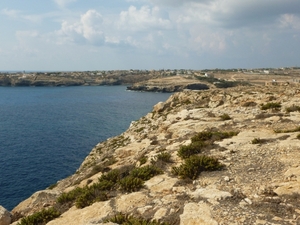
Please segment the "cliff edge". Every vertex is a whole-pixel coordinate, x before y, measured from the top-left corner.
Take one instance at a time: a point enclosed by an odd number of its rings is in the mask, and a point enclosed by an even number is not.
[[[75,174],[58,182],[49,189],[37,192],[12,210],[13,224],[24,223],[34,216],[40,217],[49,213],[54,217],[40,224],[57,225],[75,224],[79,225],[94,224],[123,224],[127,221],[145,221],[136,224],[178,224],[182,225],[201,224],[213,225],[230,224],[300,224],[300,154],[299,150],[300,136],[300,87],[288,85],[284,86],[276,86],[270,85],[194,91],[188,90],[174,94],[165,102],[161,102],[154,106],[153,111],[136,121],[132,122],[128,130],[120,135],[109,139],[96,145],[89,154]]]

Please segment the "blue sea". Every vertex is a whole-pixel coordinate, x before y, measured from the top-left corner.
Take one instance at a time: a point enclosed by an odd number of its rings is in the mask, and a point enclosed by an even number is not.
[[[126,91],[126,86],[81,86],[79,87],[0,87],[0,204],[9,210],[38,190],[44,189],[62,179],[74,173],[91,150],[96,144],[110,137],[118,135],[127,130],[131,122],[140,118],[150,112],[155,104],[160,101],[164,101],[171,95],[166,93],[158,93],[134,92]]]

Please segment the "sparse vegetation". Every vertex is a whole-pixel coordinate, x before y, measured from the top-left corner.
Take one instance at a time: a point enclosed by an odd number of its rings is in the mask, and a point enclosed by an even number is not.
[[[139,218],[133,216],[127,215],[129,214],[118,213],[118,214],[105,220],[104,223],[106,223],[110,222],[122,225],[169,225],[169,223],[163,222],[161,222],[154,220]]]
[[[147,156],[143,156],[138,160],[140,163],[140,165],[142,165],[146,163],[148,159],[148,157]]]
[[[16,225],[44,225],[48,223],[50,221],[60,216],[61,214],[59,211],[54,208],[50,208],[48,209],[44,209],[41,211],[35,213],[26,217],[22,218],[20,222]]]
[[[134,168],[129,174],[129,176],[130,176],[142,179],[144,181],[148,180],[157,175],[163,173],[160,169],[152,165],[147,165],[149,166],[146,166],[138,168]]]
[[[143,187],[143,182],[153,177],[154,176],[162,173],[162,170],[152,165],[132,169],[132,166],[125,166],[119,169],[115,169],[108,172],[104,174],[99,178],[98,182],[90,186],[86,186],[82,188],[78,187],[68,193],[64,193],[58,197],[57,202],[61,206],[65,205],[68,207],[72,206],[75,202],[76,208],[83,208],[90,205],[95,202],[100,201],[104,201],[108,199],[111,191],[117,191],[119,187],[123,190],[133,192],[131,191],[136,191]]]
[[[217,170],[223,167],[217,159],[215,158],[204,155],[193,155],[186,159],[185,160],[183,164],[182,164],[178,167],[173,167],[172,169],[172,173],[182,178],[196,179],[201,172],[206,171],[210,171]]]
[[[300,127],[297,127],[293,129],[281,130],[274,130],[275,133],[289,133],[296,132],[300,132]]]
[[[248,107],[255,106],[258,104],[252,101],[249,101],[242,104],[243,107]]]
[[[261,109],[263,110],[272,109],[279,109],[281,108],[281,104],[276,102],[268,102],[268,103],[261,105]]]
[[[297,111],[300,112],[300,106],[297,106],[293,105],[291,106],[286,108],[286,112],[288,112],[288,113]]]
[[[225,120],[229,120],[232,118],[226,113],[225,113],[221,115],[220,118],[225,121]]]
[[[178,156],[182,158],[183,159],[189,158],[191,156],[202,152],[204,148],[213,144],[213,142],[234,136],[238,134],[238,132],[215,132],[205,131],[197,134],[191,138],[191,144],[181,146],[179,150],[178,151]]]
[[[186,145],[181,146],[179,150],[178,151],[178,156],[182,158],[183,159],[189,158],[191,156],[202,152],[203,148],[207,146],[207,144],[203,141],[197,141],[195,142],[190,143],[192,144]]]
[[[250,84],[251,83],[236,81],[227,81],[225,80],[212,77],[209,77],[197,76],[197,79],[201,81],[205,81],[209,83],[213,84],[218,88],[227,88],[239,86],[249,86]]]
[[[159,153],[156,157],[156,161],[160,161],[168,163],[172,162],[171,159],[171,154],[168,152],[163,152]]]
[[[259,144],[264,142],[265,141],[259,138],[255,138],[250,142],[253,144]]]
[[[130,176],[128,176],[120,180],[119,184],[120,184],[121,189],[128,192],[132,192],[140,190],[143,186],[144,181],[141,179],[136,177]]]

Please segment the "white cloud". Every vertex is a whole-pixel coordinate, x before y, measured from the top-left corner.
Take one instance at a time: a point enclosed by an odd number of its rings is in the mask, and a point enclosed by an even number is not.
[[[35,14],[27,14],[29,15],[24,14],[24,12],[18,10],[8,9],[3,9],[2,11],[1,9],[1,14],[2,14],[10,18],[11,19],[22,21],[29,21],[34,23],[38,23],[42,21],[44,17],[50,16],[46,14],[45,15]]]
[[[104,38],[104,33],[102,29],[103,19],[101,14],[94,10],[88,10],[85,14],[81,15],[80,20],[77,22],[73,22],[73,23],[65,21],[62,22],[60,31],[55,32],[59,35],[60,39],[60,43],[63,43],[64,41],[68,41],[80,43],[87,42],[91,44],[99,45],[103,43],[105,36]]]
[[[165,14],[157,7],[150,8],[149,6],[143,6],[139,9],[138,9],[134,6],[130,6],[128,10],[126,11],[122,11],[120,14],[120,21],[118,22],[119,28],[126,30],[136,31],[140,31],[152,29],[170,29],[171,27],[171,23],[169,19],[167,14],[163,15]]]
[[[14,19],[18,18],[21,12],[22,11],[17,10],[13,10],[5,8],[6,9],[2,9],[1,11],[1,15],[2,14]]]
[[[300,17],[297,16],[293,14],[285,14],[281,15],[281,16],[279,20],[280,26],[282,28],[290,28],[299,30],[300,28]]]
[[[67,5],[73,2],[76,2],[76,0],[54,0],[55,3],[61,8],[63,8]]]

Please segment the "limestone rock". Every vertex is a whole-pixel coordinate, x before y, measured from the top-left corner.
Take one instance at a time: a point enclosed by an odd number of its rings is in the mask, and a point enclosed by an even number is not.
[[[191,196],[195,199],[201,198],[205,198],[213,201],[222,200],[228,198],[232,196],[229,192],[221,191],[215,188],[205,187],[207,188],[202,188],[196,189],[193,193],[192,191]]]
[[[25,216],[29,213],[29,214],[33,212],[38,211],[42,208],[44,208],[45,205],[50,206],[54,204],[57,198],[61,193],[61,192],[53,190],[42,190],[44,191],[39,191],[35,193],[29,198],[22,202],[18,205],[12,210],[12,213],[19,213]]]
[[[0,225],[9,225],[11,222],[11,215],[9,211],[4,208],[5,207],[0,206]]]
[[[83,209],[77,209],[74,207],[60,216],[60,217],[54,220],[46,224],[48,225],[64,225],[73,224],[80,225],[95,224],[99,224],[101,220],[105,217],[114,215],[113,214],[113,210],[110,205],[110,201],[105,201],[107,202],[99,202],[95,203],[92,205]]]
[[[217,221],[216,221],[212,218],[210,209],[208,205],[204,203],[189,203],[184,206],[184,210],[182,215],[180,215],[180,225],[218,225]]]

